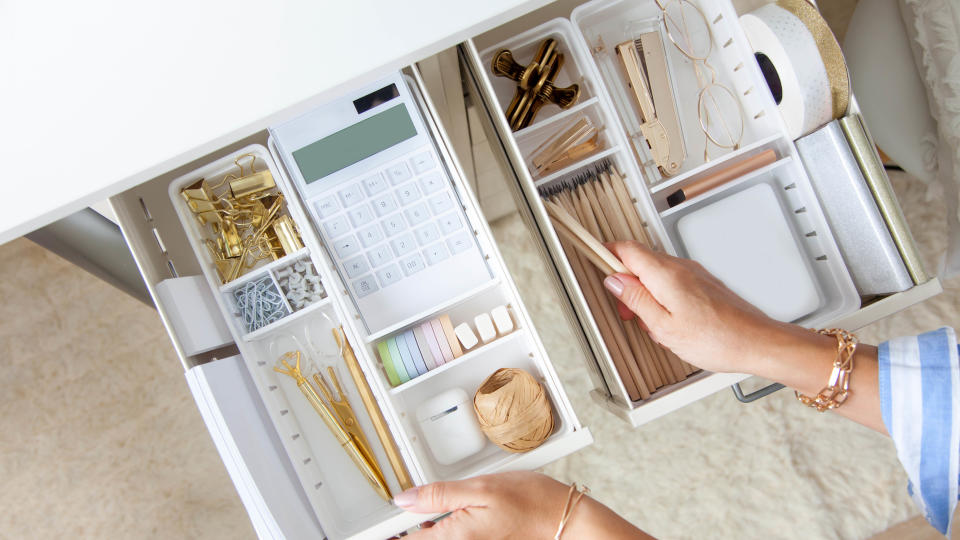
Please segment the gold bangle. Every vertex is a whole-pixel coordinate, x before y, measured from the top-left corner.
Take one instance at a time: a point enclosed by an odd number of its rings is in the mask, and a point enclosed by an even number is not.
[[[559,525],[553,540],[560,540],[562,533],[576,506],[585,493],[589,493],[589,488],[583,485],[579,485],[573,482],[570,487]]]
[[[854,334],[842,329],[817,329],[818,334],[835,336],[837,340],[837,356],[833,363],[833,369],[827,384],[814,398],[795,391],[795,395],[800,402],[815,409],[819,412],[839,408],[850,395],[849,384],[849,378],[854,366],[853,359],[858,343],[858,339]]]

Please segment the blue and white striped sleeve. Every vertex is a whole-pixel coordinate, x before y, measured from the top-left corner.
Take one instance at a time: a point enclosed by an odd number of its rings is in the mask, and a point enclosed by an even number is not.
[[[953,329],[944,327],[918,336],[897,338],[879,345],[879,393],[884,424],[896,447],[899,459],[908,474],[909,482],[908,489],[914,501],[924,514],[928,522],[944,535],[949,535],[953,513],[958,501],[958,484],[960,480],[960,366],[956,336]]]

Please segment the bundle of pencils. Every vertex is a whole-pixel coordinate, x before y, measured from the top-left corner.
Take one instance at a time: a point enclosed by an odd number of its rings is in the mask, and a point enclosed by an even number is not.
[[[540,192],[560,237],[562,246],[629,397],[634,401],[648,398],[661,387],[684,380],[698,369],[681,360],[669,350],[655,343],[639,325],[637,320],[623,321],[618,315],[615,298],[606,292],[602,283],[606,275],[624,268],[600,243],[622,240],[634,240],[653,247],[621,174],[608,161],[598,166],[554,182],[548,187],[541,187]]]

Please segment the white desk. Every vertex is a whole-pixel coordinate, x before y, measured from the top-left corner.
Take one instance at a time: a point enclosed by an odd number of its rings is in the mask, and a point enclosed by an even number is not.
[[[107,0],[57,4],[27,0],[0,2],[0,72],[4,73],[0,89],[0,153],[4,166],[5,209],[0,214],[0,244],[199,157],[324,100],[327,95],[411,63],[543,5],[551,0],[403,1],[354,0],[339,2],[308,0],[282,0],[267,2],[244,0],[195,1],[183,0],[153,4]]]

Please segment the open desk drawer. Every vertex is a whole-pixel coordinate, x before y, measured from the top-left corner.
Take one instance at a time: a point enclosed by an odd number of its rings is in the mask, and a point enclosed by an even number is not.
[[[697,2],[712,27],[714,45],[711,62],[718,70],[718,80],[736,91],[744,113],[744,133],[739,149],[718,152],[714,146],[709,163],[703,161],[704,142],[684,131],[688,157],[681,168],[670,178],[663,178],[643,144],[635,151],[636,140],[643,141],[633,109],[625,112],[626,84],[616,67],[611,48],[637,29],[636,19],[649,21],[660,13],[654,1],[593,0],[558,14],[557,6],[541,9],[470,40],[459,49],[471,89],[491,123],[488,138],[498,140],[520,189],[515,190],[521,211],[528,213],[563,284],[572,311],[589,349],[584,354],[593,358],[594,400],[637,427],[748,377],[741,374],[696,373],[679,382],[661,387],[647,399],[631,401],[574,273],[544,207],[538,188],[554,186],[601,162],[612,163],[625,177],[627,187],[654,245],[673,255],[686,256],[677,231],[677,219],[693,208],[765,182],[779,193],[796,231],[808,232],[800,243],[813,271],[822,301],[819,309],[795,322],[812,327],[840,327],[855,330],[941,292],[941,286],[936,277],[897,294],[863,300],[857,295],[805,170],[763,80],[731,2]],[[580,86],[580,100],[567,110],[546,104],[531,125],[513,132],[503,112],[513,96],[517,83],[492,73],[491,64],[496,51],[509,48],[519,63],[529,62],[540,43],[547,38],[555,39],[565,58],[556,80],[558,88],[577,82]],[[587,116],[604,126],[598,152],[551,174],[534,177],[528,169],[532,151],[547,135],[574,121],[579,116]],[[672,208],[667,207],[666,195],[727,161],[769,149],[775,150],[778,161]],[[681,58],[667,38],[663,39],[675,87],[696,93],[696,80]],[[687,127],[698,119],[688,111],[680,113],[681,126]]]
[[[457,161],[441,126],[432,123],[437,113],[428,102],[424,116],[454,182],[455,191],[493,276],[483,287],[385,329],[370,334],[362,321],[283,167],[267,151],[270,142],[265,130],[112,198],[111,203],[187,373],[188,380],[205,420],[260,535],[316,538],[320,529],[330,538],[384,538],[420,523],[425,516],[404,513],[375,494],[299,391],[293,380],[272,370],[282,352],[297,348],[313,359],[311,372],[334,366],[394,495],[402,491],[339,355],[330,333],[333,326],[342,324],[415,485],[500,471],[537,468],[592,443],[590,432],[580,424],[554,370]],[[204,244],[203,231],[178,195],[180,190],[201,178],[217,179],[229,173],[235,158],[252,151],[257,170],[270,169],[287,202],[283,208],[299,226],[305,247],[277,261],[261,263],[233,282],[221,285],[213,259]],[[450,465],[439,461],[426,444],[415,417],[418,406],[437,394],[456,387],[472,395],[484,379],[500,367],[520,368],[533,375],[544,388],[554,412],[554,430],[542,445],[527,453],[511,454],[488,442],[478,453]],[[500,305],[508,305],[515,329],[399,386],[392,386],[377,356],[377,342],[390,334],[445,313],[457,324]],[[232,293],[241,285],[261,278],[278,285],[278,269],[296,260],[312,262],[328,296],[255,330],[244,325],[238,317]],[[177,297],[157,296],[157,283],[175,276],[199,276],[206,280],[217,308],[209,316],[225,318],[233,340],[224,348],[190,355],[172,320]],[[414,85],[422,89],[419,72],[411,67]]]
[[[450,364],[392,389],[374,351],[378,336],[366,333],[339,277],[313,235],[305,247],[324,282],[329,297],[308,312],[284,319],[258,332],[247,333],[230,318],[229,305],[211,276],[210,261],[202,255],[182,224],[168,192],[173,182],[253,144],[267,147],[269,133],[261,131],[113,197],[110,201],[182,363],[197,403],[259,535],[263,537],[314,538],[324,534],[331,538],[383,538],[417,525],[425,516],[407,514],[376,498],[333,443],[321,424],[298,424],[294,399],[303,398],[271,378],[274,352],[269,341],[282,333],[303,332],[314,324],[328,333],[330,320],[343,325],[415,484],[514,469],[535,469],[592,443],[590,432],[580,425],[487,225],[462,170],[416,67],[409,70],[426,98],[426,117],[443,159],[448,163],[457,193],[495,276],[487,287],[467,297],[455,299],[435,312],[465,317],[504,303],[510,305],[518,330]],[[577,334],[571,337],[595,376],[594,397],[607,408],[635,425],[655,419],[746,377],[700,372],[638,403],[624,400],[599,333],[543,209],[519,145],[503,119],[500,96],[491,81],[481,53],[513,35],[500,28],[460,46],[467,68],[467,87],[486,108],[482,123],[493,151],[504,154],[517,181],[511,188],[540,245],[538,253],[556,273],[544,277],[557,283],[554,303],[575,323]],[[417,403],[449,387],[462,386],[471,393],[483,378],[500,366],[522,367],[535,375],[547,390],[555,413],[556,429],[544,445],[526,454],[508,454],[491,445],[459,466],[442,466],[428,453],[412,418]],[[227,347],[190,356],[172,322],[175,309],[157,296],[157,284],[174,276],[202,276],[209,281],[221,310],[213,315],[225,318],[233,340]],[[940,292],[939,283],[935,280],[875,302],[827,323],[855,329]],[[610,113],[603,82],[586,60],[580,76],[589,83],[584,105],[598,115]],[[660,219],[654,197],[647,191],[634,193],[642,212],[668,251],[675,249]],[[557,14],[536,12],[510,23],[516,34],[535,28]],[[758,135],[754,143],[792,152],[792,142],[777,136],[775,132]],[[394,494],[400,489],[370,428],[366,430]],[[306,213],[297,197],[289,197],[289,211],[296,222],[307,227]],[[607,144],[626,149],[622,134],[609,125]],[[619,166],[638,172],[629,155],[611,154]],[[335,357],[337,350],[327,342],[316,345],[326,356]],[[364,411],[355,395],[350,396],[358,415]],[[281,187],[289,185],[279,170]]]

